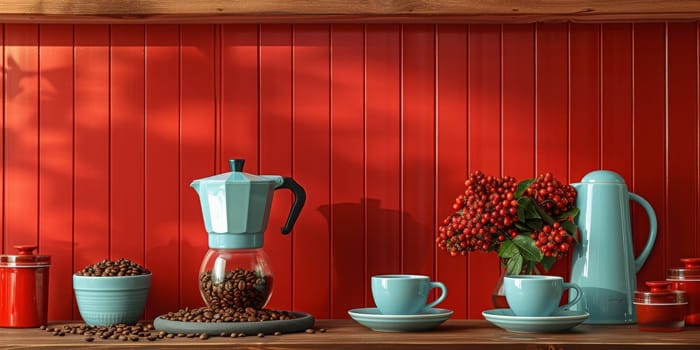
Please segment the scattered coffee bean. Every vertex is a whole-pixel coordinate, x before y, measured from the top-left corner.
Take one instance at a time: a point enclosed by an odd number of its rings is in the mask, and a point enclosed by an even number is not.
[[[315,332],[315,330],[311,328],[307,329],[304,331],[308,334],[314,334]]]
[[[274,332],[275,337],[276,336],[278,336],[282,335],[282,333],[278,331]]]
[[[209,337],[207,333],[202,333],[201,335],[200,333],[199,339],[201,340],[205,340],[209,339]]]
[[[83,276],[94,276],[92,277],[101,276],[109,277],[120,276],[129,276],[149,274],[151,273],[149,270],[142,266],[125,258],[120,258],[119,260],[113,261],[106,259],[103,260],[94,264],[88,265],[81,270],[76,272],[76,275]]]
[[[240,333],[239,332],[238,337],[246,337],[246,334],[244,333]]]
[[[216,308],[202,307],[194,309],[185,308],[175,312],[170,312],[159,317],[170,321],[193,322],[223,322],[252,322],[260,322],[276,320],[286,320],[298,317],[291,312],[266,309],[255,309],[250,307],[246,308]]]
[[[257,336],[261,338],[263,338],[265,336],[264,333],[258,333]]]
[[[87,336],[86,338],[85,336],[85,341],[88,342],[92,342],[96,339],[95,338],[91,336]]]
[[[325,328],[321,328],[320,330],[319,328],[319,332],[324,333],[327,331]]]

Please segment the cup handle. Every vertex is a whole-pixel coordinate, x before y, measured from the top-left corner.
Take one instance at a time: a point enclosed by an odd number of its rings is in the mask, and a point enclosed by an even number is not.
[[[561,311],[569,309],[572,306],[580,301],[583,295],[583,292],[579,285],[575,283],[563,283],[563,287],[564,289],[568,289],[568,288],[576,290],[576,295],[574,299],[568,303],[560,307],[557,309]]]
[[[441,294],[437,299],[425,306],[426,310],[427,309],[431,308],[442,302],[446,298],[447,294],[447,289],[445,285],[443,283],[439,282],[430,282],[430,291],[434,288],[440,288],[441,290]]]

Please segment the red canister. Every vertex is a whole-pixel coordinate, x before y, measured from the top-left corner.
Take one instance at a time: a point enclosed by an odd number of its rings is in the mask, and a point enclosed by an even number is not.
[[[684,327],[688,303],[687,300],[687,293],[679,290],[674,290],[671,288],[672,282],[666,281],[649,281],[645,283],[650,289],[646,291],[642,290],[635,291],[634,298],[634,303],[636,307],[638,328],[643,331],[667,332],[674,331],[680,331]]]
[[[667,281],[673,282],[673,289],[681,290],[687,292],[688,296],[688,310],[686,318],[686,325],[700,325],[700,258],[687,258],[679,260],[685,265],[681,268],[672,268],[667,270]]]
[[[0,327],[10,327],[15,328],[38,327],[47,323],[49,275],[50,257],[46,255],[36,255],[32,253],[38,247],[27,245],[19,245],[14,247],[18,250],[18,255],[0,255]]]

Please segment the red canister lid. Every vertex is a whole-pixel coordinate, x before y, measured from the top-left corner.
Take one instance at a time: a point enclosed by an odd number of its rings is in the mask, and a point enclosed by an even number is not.
[[[13,246],[18,250],[18,255],[0,255],[0,267],[45,267],[50,265],[50,256],[46,255],[36,255],[32,252],[37,249],[37,246],[31,245],[17,245]]]
[[[680,261],[685,265],[681,268],[671,268],[667,270],[667,280],[673,281],[684,280],[696,281],[700,281],[700,258],[684,258]]]
[[[688,301],[686,291],[676,290],[671,288],[672,283],[668,281],[649,281],[645,283],[650,289],[646,291],[635,291],[634,300],[634,304],[663,304],[667,305],[672,304],[686,304]]]

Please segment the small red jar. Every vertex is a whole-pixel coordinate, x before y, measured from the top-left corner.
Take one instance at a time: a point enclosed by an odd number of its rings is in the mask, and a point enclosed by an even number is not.
[[[685,318],[688,304],[686,292],[671,289],[672,283],[668,281],[649,281],[645,284],[651,289],[648,291],[635,291],[634,300],[636,307],[638,328],[643,331],[666,332],[681,331],[685,324]]]
[[[19,245],[14,247],[18,250],[18,255],[0,255],[0,327],[22,328],[37,327],[47,323],[50,256],[32,254],[37,246]]]
[[[700,258],[686,258],[680,260],[684,264],[684,268],[672,268],[667,270],[667,281],[671,281],[674,289],[686,291],[688,295],[688,312],[686,316],[686,325],[700,325]]]

